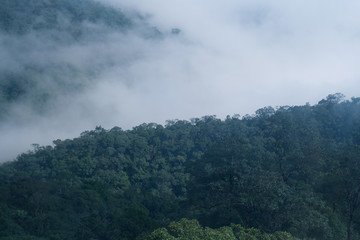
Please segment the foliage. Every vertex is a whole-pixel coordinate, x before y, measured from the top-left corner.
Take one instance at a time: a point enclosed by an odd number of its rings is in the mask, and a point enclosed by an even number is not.
[[[275,110],[267,109],[259,111],[253,117],[219,119],[209,116],[189,121],[169,121],[166,126],[155,124],[143,124],[132,129],[125,131],[118,127],[108,130],[98,127],[94,130],[85,132],[73,140],[55,140],[53,146],[37,146],[34,151],[20,155],[15,161],[2,164],[0,170],[0,238],[5,239],[12,237],[42,239],[133,239],[137,238],[160,239],[291,239],[290,235],[304,239],[347,239],[351,240],[358,239],[360,230],[359,188],[360,110],[359,99],[343,100],[330,96],[313,106],[282,107]]]
[[[292,234],[281,232],[276,232],[272,234],[262,233],[260,230],[252,228],[250,229],[246,229],[239,225],[231,225],[231,227],[222,227],[217,229],[213,229],[208,227],[204,228],[200,225],[198,221],[196,220],[181,219],[180,221],[170,223],[167,228],[161,228],[154,231],[147,236],[140,240],[184,240],[294,240],[298,239],[290,235]]]

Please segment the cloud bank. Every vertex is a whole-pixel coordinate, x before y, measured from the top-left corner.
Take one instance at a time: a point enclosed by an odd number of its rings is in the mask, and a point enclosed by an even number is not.
[[[186,119],[208,115],[216,115],[221,118],[235,114],[252,114],[256,109],[266,106],[301,105],[307,102],[314,104],[331,93],[340,92],[348,97],[359,96],[360,82],[360,69],[357,65],[360,57],[360,19],[358,15],[359,3],[355,1],[336,2],[320,1],[291,1],[279,0],[270,2],[262,0],[228,1],[222,2],[211,0],[173,0],[169,1],[159,0],[150,1],[140,0],[105,0],[107,4],[129,11],[140,12],[165,35],[162,40],[146,39],[130,34],[126,35],[116,32],[107,32],[95,39],[70,45],[56,46],[33,35],[28,35],[26,39],[14,41],[2,38],[3,56],[0,61],[0,69],[20,68],[26,63],[34,60],[45,65],[51,62],[55,63],[70,64],[85,72],[92,72],[91,76],[79,77],[72,75],[65,77],[71,82],[84,83],[84,88],[76,94],[68,94],[64,91],[57,94],[45,113],[38,114],[20,105],[13,109],[12,117],[18,121],[10,121],[1,125],[0,150],[3,154],[3,160],[9,160],[21,152],[27,150],[32,143],[50,144],[52,140],[76,137],[82,132],[100,125],[106,128],[117,126],[128,129],[144,122],[154,122],[162,124],[169,119]],[[30,42],[32,47],[24,57],[21,53],[22,41]],[[179,35],[170,34],[173,28],[182,29]],[[9,49],[9,44],[19,44]]]
[[[331,93],[342,92],[348,97],[357,96],[360,88],[360,71],[356,65],[359,59],[359,27],[360,19],[357,13],[359,3],[355,1],[347,1],[341,4],[322,1],[313,2],[307,1],[228,1],[224,2],[179,0],[167,1],[127,1],[110,0],[112,4],[136,9],[150,14],[152,23],[164,31],[177,27],[183,30],[178,38],[168,39],[156,48],[144,61],[134,64],[130,72],[136,75],[132,81],[141,81],[131,90],[135,97],[149,112],[139,120],[162,122],[164,119],[187,118],[207,114],[215,114],[222,117],[236,113],[251,114],[257,109],[269,105],[274,106],[304,104],[308,102],[313,104]],[[125,115],[133,115],[132,110]]]

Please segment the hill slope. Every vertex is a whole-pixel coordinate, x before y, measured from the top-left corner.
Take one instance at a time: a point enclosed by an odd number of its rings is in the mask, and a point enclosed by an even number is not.
[[[128,12],[91,0],[61,0],[57,1],[49,0],[15,0],[13,1],[2,1],[0,8],[0,49],[2,56],[0,63],[0,121],[22,119],[18,111],[27,111],[39,115],[49,113],[56,105],[63,104],[63,99],[79,94],[89,86],[100,80],[99,75],[116,64],[126,66],[134,57],[134,53],[119,46],[108,51],[104,50],[109,43],[123,45],[128,44],[136,39],[161,39],[161,34],[156,28],[149,26],[145,19],[138,14]]]
[[[1,221],[0,236],[4,239],[15,234],[48,239],[131,239],[181,218],[198,219],[201,224],[215,228],[235,223],[247,228],[254,227],[266,232],[286,231],[300,238],[329,239],[357,239],[359,235],[360,167],[360,100],[356,98],[343,102],[341,94],[330,95],[315,106],[282,107],[276,110],[270,107],[261,109],[253,116],[228,118],[223,121],[211,116],[185,121],[169,121],[165,127],[157,124],[144,124],[127,131],[116,127],[108,131],[98,126],[94,131],[86,131],[73,140],[55,140],[53,146],[35,146],[35,151],[21,155],[16,161],[3,164],[0,170],[0,201]]]

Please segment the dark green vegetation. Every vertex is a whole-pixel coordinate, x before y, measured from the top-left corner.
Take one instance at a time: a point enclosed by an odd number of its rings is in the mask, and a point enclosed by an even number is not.
[[[80,38],[84,31],[89,29],[83,28],[82,24],[85,22],[96,24],[101,23],[108,27],[124,30],[126,28],[131,26],[131,21],[122,13],[112,8],[100,4],[94,1],[84,0],[75,0],[77,1],[63,0],[58,1],[50,0],[13,0],[11,1],[3,0],[0,9],[0,27],[3,32],[13,34],[22,35],[34,31],[39,31],[54,30],[63,31],[64,34],[69,34],[74,38]]]
[[[121,49],[122,45],[130,43],[132,38],[141,39],[147,41],[161,38],[161,34],[156,28],[149,26],[145,19],[136,13],[128,13],[93,0],[0,0],[0,50],[2,57],[0,64],[0,122],[9,119],[17,119],[12,116],[17,107],[21,106],[38,115],[48,112],[55,105],[61,103],[63,99],[81,92],[104,72],[116,64],[124,66],[134,59],[134,54]],[[108,45],[108,40],[118,45],[112,47],[121,50],[112,50],[113,55],[102,49]]]
[[[94,131],[86,131],[73,140],[55,140],[53,146],[36,146],[34,151],[19,156],[15,161],[3,164],[0,169],[0,239],[44,239],[134,239],[138,237],[148,239],[191,239],[186,237],[187,232],[197,232],[193,239],[209,239],[224,232],[224,239],[290,239],[286,237],[238,238],[240,233],[250,231],[242,228],[257,228],[263,233],[288,232],[301,239],[353,240],[360,238],[360,98],[344,101],[341,94],[333,94],[313,106],[280,107],[276,110],[270,107],[258,110],[254,116],[227,118],[223,121],[211,116],[185,121],[169,121],[165,127],[157,124],[144,124],[127,131],[116,127],[108,131],[98,126]],[[184,220],[170,225],[167,229],[161,228],[182,218],[197,219],[205,229],[201,228],[197,222]],[[145,236],[156,228],[160,228],[146,238]],[[257,234],[259,230],[250,230]]]
[[[257,229],[252,228],[248,229],[243,228],[241,225],[237,225],[233,224],[229,227],[222,227],[218,229],[212,229],[208,227],[204,228],[200,225],[198,221],[194,220],[181,219],[180,221],[170,223],[167,228],[161,228],[154,231],[150,234],[143,238],[139,238],[142,240],[165,240],[163,239],[172,240],[189,240],[187,239],[196,240],[262,240],[296,240],[297,238],[291,236],[291,234],[283,232],[276,232],[272,234],[263,233]]]

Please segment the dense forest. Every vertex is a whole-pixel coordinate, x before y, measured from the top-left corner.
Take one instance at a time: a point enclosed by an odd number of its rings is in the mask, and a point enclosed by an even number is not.
[[[117,126],[107,131],[100,126],[91,131],[85,131],[77,138],[70,140],[55,140],[52,146],[41,146],[34,144],[34,150],[20,155],[13,161],[2,164],[0,170],[0,239],[285,239],[354,240],[360,237],[360,98],[345,100],[342,94],[333,94],[313,105],[260,108],[254,115],[228,117],[223,120],[210,116],[185,120],[168,121],[165,126],[153,123],[140,125],[130,130],[123,130]]]
[[[227,117],[223,120],[210,115],[189,120],[172,120],[163,125],[154,123],[142,124],[128,131],[117,127],[105,129],[100,126],[85,132],[75,139],[55,140],[51,146],[33,145],[33,150],[19,155],[16,159],[0,164],[0,239],[7,240],[116,239],[159,240],[171,239],[284,240],[306,239],[331,240],[355,240],[360,238],[360,98],[345,99],[342,94],[331,94],[315,105],[272,107],[261,108],[253,115]],[[2,55],[0,62],[0,127],[18,127],[37,120],[33,115],[47,118],[62,106],[66,106],[72,99],[104,79],[103,74],[117,65],[116,80],[130,86],[133,80],[121,71],[142,56],[142,46],[149,41],[158,43],[169,36],[149,24],[147,18],[138,13],[93,0],[2,0],[0,6],[0,51]],[[178,35],[181,29],[174,28],[169,34]],[[111,48],[106,48],[108,44],[117,44]]]

